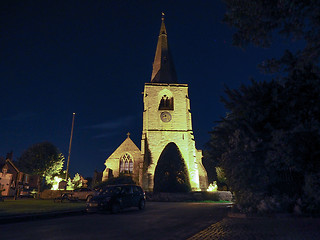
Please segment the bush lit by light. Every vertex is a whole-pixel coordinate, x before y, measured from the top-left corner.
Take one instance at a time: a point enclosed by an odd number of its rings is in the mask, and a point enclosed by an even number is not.
[[[210,192],[217,192],[218,191],[218,187],[216,183],[216,181],[212,182],[214,183],[210,183],[210,185],[208,187],[207,191]]]
[[[69,178],[65,187],[63,187],[63,185],[59,184],[63,181],[65,181],[64,179],[58,176],[54,176],[54,178],[47,182],[48,184],[52,185],[51,190],[62,190],[66,187],[66,190],[73,190],[77,188],[86,187],[87,187],[87,180],[82,177],[79,173],[76,173],[74,178],[73,179]],[[60,185],[60,189],[59,187]]]
[[[51,190],[59,190],[59,184],[63,179],[57,176],[55,176],[53,180],[51,180],[50,184],[52,185]]]

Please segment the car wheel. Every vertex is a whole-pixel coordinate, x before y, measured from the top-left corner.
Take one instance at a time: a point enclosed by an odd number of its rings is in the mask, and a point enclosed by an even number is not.
[[[111,213],[114,214],[118,213],[120,210],[120,204],[118,203],[113,203],[111,207]]]
[[[88,202],[94,197],[91,195],[89,195],[86,200]]]
[[[144,200],[140,200],[138,208],[141,210],[145,209],[145,200],[143,199]]]

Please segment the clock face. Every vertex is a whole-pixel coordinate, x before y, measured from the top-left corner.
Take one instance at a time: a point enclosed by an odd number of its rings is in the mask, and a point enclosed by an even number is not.
[[[160,115],[160,117],[163,122],[167,122],[171,121],[172,118],[170,113],[168,112],[162,112]]]

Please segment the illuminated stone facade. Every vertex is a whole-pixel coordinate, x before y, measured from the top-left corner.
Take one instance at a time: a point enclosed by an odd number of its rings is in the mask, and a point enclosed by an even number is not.
[[[140,150],[130,138],[128,133],[128,137],[124,141],[111,155],[106,161],[105,164],[106,167],[103,173],[102,181],[106,181],[109,177],[113,176],[117,177],[121,173],[126,174],[130,174],[135,181],[136,182],[140,182],[139,176],[142,176],[143,157]]]
[[[193,190],[207,189],[207,174],[205,169],[202,164],[202,151],[196,149],[192,127],[190,107],[190,103],[187,84],[146,83],[144,91],[143,131],[141,144],[142,154],[150,159],[145,159],[148,163],[145,169],[146,175],[143,187],[150,190],[153,189],[154,175],[158,160],[164,148],[171,142],[175,143],[179,149],[187,167],[189,174],[190,184]],[[163,96],[173,99],[173,110],[159,108]],[[169,116],[163,117],[166,113]]]
[[[178,83],[171,55],[169,50],[164,19],[162,21],[159,37],[153,65],[153,70],[150,83],[145,83],[143,95],[144,106],[143,115],[143,127],[141,145],[141,152],[136,146],[129,137],[123,142],[120,146],[105,162],[106,168],[103,175],[103,180],[105,180],[110,176],[111,168],[114,176],[119,176],[119,172],[124,167],[121,163],[121,158],[124,158],[126,153],[131,154],[134,164],[134,168],[131,174],[138,183],[146,190],[152,191],[154,187],[154,177],[155,171],[160,155],[169,143],[174,143],[178,148],[184,160],[189,176],[191,188],[195,191],[206,190],[208,185],[206,170],[202,164],[202,151],[196,149],[192,126],[188,85]],[[126,166],[126,171],[131,167]]]

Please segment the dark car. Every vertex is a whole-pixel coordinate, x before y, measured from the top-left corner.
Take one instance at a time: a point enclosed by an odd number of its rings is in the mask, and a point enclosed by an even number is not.
[[[93,197],[86,205],[86,212],[95,212],[101,210],[107,210],[112,212],[110,213],[116,213],[125,208],[133,207],[137,207],[141,210],[145,208],[146,199],[145,194],[141,187],[136,185],[115,185],[111,186],[108,186],[102,190],[98,195]]]

